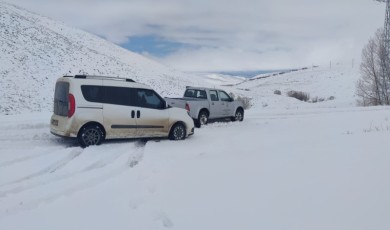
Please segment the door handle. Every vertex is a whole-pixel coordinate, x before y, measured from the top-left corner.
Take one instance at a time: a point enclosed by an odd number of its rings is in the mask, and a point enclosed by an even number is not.
[[[137,111],[137,118],[140,118],[140,111]]]
[[[135,116],[135,111],[133,109],[131,112],[131,118],[134,118]]]

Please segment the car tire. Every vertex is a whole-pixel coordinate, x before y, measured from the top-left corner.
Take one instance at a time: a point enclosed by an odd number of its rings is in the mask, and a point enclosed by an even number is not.
[[[89,125],[87,126],[82,128],[79,133],[77,138],[80,145],[80,146],[84,148],[93,145],[100,145],[103,141],[105,137],[104,133],[100,127],[98,126],[100,125]]]
[[[186,129],[184,125],[185,124],[180,123],[176,123],[172,128],[169,135],[169,139],[172,140],[184,140],[186,137]]]
[[[235,114],[234,118],[233,116],[231,120],[234,121],[243,121],[244,117],[244,113],[242,109],[237,109],[235,113]]]
[[[207,112],[205,111],[201,111],[198,116],[198,118],[195,122],[195,126],[198,128],[199,128],[203,125],[206,125],[208,122],[208,118],[209,116]]]

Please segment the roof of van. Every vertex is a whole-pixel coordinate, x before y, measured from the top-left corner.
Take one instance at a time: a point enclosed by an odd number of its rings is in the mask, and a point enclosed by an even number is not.
[[[124,78],[108,76],[89,75],[77,75],[73,76],[62,76],[65,78],[72,79],[98,80],[105,80],[119,82],[124,82],[133,83],[132,85],[135,87],[139,87],[144,88],[151,89],[151,87],[141,83],[136,82],[133,80],[129,78]]]

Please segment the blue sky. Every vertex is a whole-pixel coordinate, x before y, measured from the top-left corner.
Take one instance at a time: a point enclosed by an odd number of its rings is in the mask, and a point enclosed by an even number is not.
[[[362,48],[377,29],[383,26],[385,9],[385,4],[370,0],[275,0],[271,1],[265,0],[166,0],[162,1],[150,0],[67,0],[6,0],[32,11],[62,21],[71,26],[77,27],[105,38],[132,51],[142,54],[169,66],[186,71],[237,71],[296,68],[313,64],[318,65],[328,65],[330,61],[351,63],[351,59],[360,60]]]
[[[137,53],[143,54],[147,56],[151,56],[159,58],[163,58],[176,52],[181,49],[186,48],[188,49],[194,46],[170,40],[160,37],[156,35],[141,35],[139,36],[135,36],[129,37],[126,42],[119,44],[123,47]]]

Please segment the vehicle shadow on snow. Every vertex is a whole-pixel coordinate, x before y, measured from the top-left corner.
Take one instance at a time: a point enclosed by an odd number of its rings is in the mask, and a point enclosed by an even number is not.
[[[206,125],[207,126],[208,124],[221,123],[229,124],[232,123],[239,123],[235,121],[233,121],[229,118],[221,118],[219,119],[209,119]]]
[[[148,141],[160,142],[162,140],[166,140],[169,138],[122,138],[120,139],[112,139],[104,140],[103,144],[101,145],[110,144],[118,144],[133,143],[138,147],[144,147]],[[81,147],[77,140],[77,138],[73,138],[53,137],[55,138],[50,138],[50,142],[51,142],[57,145],[62,145],[66,148],[75,147]]]
[[[69,138],[57,137],[53,137],[48,140],[53,144],[58,145],[62,145],[67,148],[74,147],[80,146],[79,145],[76,138]]]

